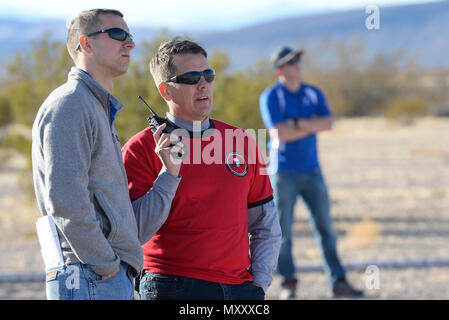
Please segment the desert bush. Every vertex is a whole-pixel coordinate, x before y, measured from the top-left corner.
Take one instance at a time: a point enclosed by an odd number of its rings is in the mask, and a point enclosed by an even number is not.
[[[9,133],[5,135],[5,136],[0,142],[0,147],[3,149],[12,149],[19,152],[23,154],[29,154],[31,150],[31,140],[23,135],[19,134],[15,134]]]
[[[425,102],[421,100],[417,99],[403,98],[399,98],[391,102],[387,107],[387,116],[389,119],[399,121],[403,123],[410,124],[418,117],[425,115],[427,111],[427,107]]]
[[[7,97],[2,95],[0,97],[0,127],[7,124],[11,123],[13,120],[13,115],[9,101]]]

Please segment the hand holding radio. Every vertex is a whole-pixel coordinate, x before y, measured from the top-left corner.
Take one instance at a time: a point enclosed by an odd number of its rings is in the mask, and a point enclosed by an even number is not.
[[[151,128],[156,145],[155,152],[159,157],[165,169],[169,172],[176,176],[178,176],[183,157],[185,157],[186,153],[182,139],[178,136],[170,133],[176,129],[168,120],[157,115],[141,96],[137,96],[149,109],[152,115],[148,118],[148,122]]]
[[[179,137],[164,132],[167,127],[166,123],[162,123],[156,130],[153,134],[153,137],[156,143],[155,152],[159,157],[165,169],[169,172],[175,176],[179,176],[179,173],[184,153],[183,144]]]

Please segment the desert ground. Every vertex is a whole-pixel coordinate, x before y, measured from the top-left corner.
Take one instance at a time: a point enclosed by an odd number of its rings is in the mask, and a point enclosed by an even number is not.
[[[449,118],[423,118],[407,124],[379,118],[337,119],[332,131],[320,134],[319,145],[322,168],[328,184],[332,203],[332,212],[340,257],[348,269],[348,277],[355,286],[365,290],[367,299],[449,299]],[[27,279],[40,279],[44,269],[34,225],[39,213],[32,194],[23,190],[20,185],[30,184],[29,177],[22,172],[28,161],[19,155],[11,154],[0,165],[0,299],[45,299],[45,286],[43,281],[23,281]],[[297,299],[331,299],[324,273],[321,269],[322,263],[316,242],[309,224],[308,213],[299,198],[295,213],[294,234],[294,253],[299,271],[300,284]],[[280,278],[275,274],[273,282],[267,293],[267,299],[277,299],[280,288]]]

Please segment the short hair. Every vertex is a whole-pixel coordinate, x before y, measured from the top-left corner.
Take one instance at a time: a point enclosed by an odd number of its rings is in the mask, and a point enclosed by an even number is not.
[[[83,11],[72,20],[68,32],[66,44],[69,54],[76,63],[76,58],[78,53],[77,48],[80,36],[88,34],[99,30],[96,30],[101,27],[100,15],[111,14],[119,16],[123,19],[123,15],[120,11],[112,9],[90,9],[92,10]]]
[[[150,71],[156,84],[157,85],[162,82],[167,80],[175,75],[177,70],[173,62],[173,57],[177,55],[190,54],[201,54],[207,59],[207,54],[206,50],[196,43],[192,41],[184,39],[180,37],[176,37],[172,39],[162,43],[157,52],[152,57],[149,64]]]

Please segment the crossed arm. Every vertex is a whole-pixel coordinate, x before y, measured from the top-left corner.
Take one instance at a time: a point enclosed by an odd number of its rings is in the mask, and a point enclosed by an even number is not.
[[[277,123],[270,131],[270,136],[274,139],[278,139],[281,141],[286,142],[298,140],[304,138],[310,134],[328,130],[332,129],[333,123],[333,116],[325,116],[323,117],[315,117],[308,119],[300,119],[295,122]]]

